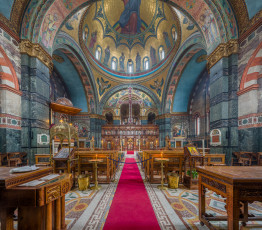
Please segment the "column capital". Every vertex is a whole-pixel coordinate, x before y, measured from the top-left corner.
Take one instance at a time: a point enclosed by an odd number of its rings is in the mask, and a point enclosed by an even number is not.
[[[237,54],[239,48],[238,41],[237,39],[233,39],[227,42],[228,43],[223,43],[219,44],[217,48],[207,57],[207,69],[209,70],[220,60],[224,57],[228,57],[233,54]]]
[[[19,45],[21,54],[26,54],[32,57],[35,57],[39,59],[42,63],[48,67],[51,72],[53,69],[53,64],[51,55],[45,50],[44,49],[41,45],[37,43],[33,43],[30,41],[26,39],[23,40],[22,39]]]
[[[92,118],[103,120],[106,120],[105,116],[97,114],[89,114],[89,117]]]
[[[171,114],[170,113],[166,113],[166,114],[159,115],[155,118],[159,120],[160,119],[162,119],[171,118]]]

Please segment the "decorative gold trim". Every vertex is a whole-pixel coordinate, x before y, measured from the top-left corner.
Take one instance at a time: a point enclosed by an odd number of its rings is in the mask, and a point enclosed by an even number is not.
[[[42,48],[40,44],[35,44],[30,41],[26,39],[25,40],[21,40],[21,43],[19,44],[20,48],[20,53],[22,54],[26,54],[32,57],[36,57],[37,58],[50,69],[51,72],[53,70],[53,66],[52,57]]]
[[[12,26],[12,27],[17,34],[19,34],[21,29],[23,16],[26,8],[30,0],[15,0],[13,4],[12,9],[10,15],[10,19]]]
[[[238,44],[238,40],[234,39],[231,40],[226,43],[223,43],[219,44],[217,48],[207,57],[207,69],[210,70],[218,61],[224,57],[227,57],[233,54],[239,53],[238,52],[238,48],[239,48]]]
[[[242,34],[246,29],[246,28],[250,26],[249,23],[249,17],[245,1],[243,0],[229,0],[234,12],[238,23],[239,29],[239,33]]]
[[[104,120],[106,120],[105,116],[96,114],[89,114],[90,119],[91,118],[94,118]]]
[[[155,118],[158,120],[160,119],[171,118],[171,114],[169,113],[165,114],[159,115]]]

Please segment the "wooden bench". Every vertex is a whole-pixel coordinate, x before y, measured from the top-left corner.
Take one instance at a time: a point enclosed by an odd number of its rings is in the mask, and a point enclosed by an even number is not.
[[[225,154],[206,154],[204,157],[204,165],[209,166],[221,166],[226,165],[225,162]]]
[[[83,149],[81,149],[81,150],[77,152],[78,162],[78,173],[79,175],[84,172],[87,172],[92,175],[92,180],[93,182],[94,174],[94,165],[89,162],[89,160],[97,158],[99,159],[103,159],[103,162],[98,164],[98,179],[99,183],[109,183],[115,172],[117,167],[117,162],[121,156],[118,153],[118,151],[107,150],[93,151],[87,151]],[[104,174],[106,175],[106,179],[105,181],[101,179],[101,175],[102,175]]]
[[[35,154],[35,162],[36,166],[50,166],[50,154]]]
[[[28,160],[26,159],[27,153],[23,152],[10,152],[12,153],[7,153],[7,157],[8,167],[14,167],[28,165]]]

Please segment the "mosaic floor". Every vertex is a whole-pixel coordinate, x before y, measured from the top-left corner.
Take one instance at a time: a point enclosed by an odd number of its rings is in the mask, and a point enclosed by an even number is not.
[[[161,229],[169,230],[174,229],[178,230],[193,229],[208,229],[207,227],[201,226],[198,220],[198,192],[195,190],[187,190],[181,184],[178,189],[171,189],[164,191],[157,189],[157,184],[151,184],[143,180],[152,205]],[[122,170],[121,166],[117,172],[115,181],[108,184],[103,184],[101,190],[97,191],[92,191],[90,190],[82,192],[75,189],[66,195],[66,222],[68,225],[68,229],[80,230],[81,229],[103,229],[109,209],[113,199]],[[206,200],[208,213],[215,215],[225,215],[225,204],[223,198],[208,190]],[[248,206],[251,214],[262,215],[262,203],[256,202]],[[262,229],[262,222],[248,222],[248,225],[252,224],[252,227],[244,229]],[[226,222],[221,222],[217,223],[211,222],[215,224],[218,229],[227,229]],[[144,174],[140,167],[139,167],[142,178],[145,179]]]

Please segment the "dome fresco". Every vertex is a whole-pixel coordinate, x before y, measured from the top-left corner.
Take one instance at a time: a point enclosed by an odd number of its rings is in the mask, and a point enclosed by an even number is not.
[[[79,38],[81,46],[85,53],[87,58],[92,60],[98,66],[103,70],[117,77],[127,78],[138,78],[144,75],[149,74],[164,64],[171,52],[173,56],[176,52],[181,42],[180,22],[174,9],[162,1],[154,0],[136,0],[132,1],[120,0],[103,0],[92,4],[86,11],[81,20]]]

